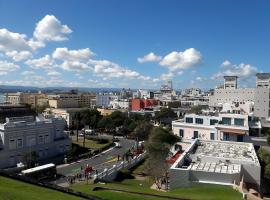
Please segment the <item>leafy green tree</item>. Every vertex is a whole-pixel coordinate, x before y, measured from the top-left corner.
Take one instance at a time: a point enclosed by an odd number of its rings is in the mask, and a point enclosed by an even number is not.
[[[266,164],[270,163],[270,152],[262,148],[261,147],[258,151],[258,153],[260,160]]]
[[[207,109],[209,107],[207,106],[200,105],[196,106],[193,106],[191,109],[191,113],[200,114],[201,114],[203,109]]]
[[[79,137],[78,131],[81,124],[82,116],[81,112],[76,112],[74,116],[74,118],[76,122],[76,131],[77,137],[76,135],[77,139],[77,143],[78,141],[78,135]]]
[[[262,127],[261,133],[266,136],[270,136],[270,128],[266,127],[264,127],[263,129]]]
[[[92,109],[88,110],[85,110],[83,116],[84,114],[84,118],[85,124],[89,126],[89,128],[94,129],[96,129],[98,125],[98,123],[102,118],[102,116],[100,112],[96,109]]]
[[[113,121],[110,116],[104,116],[98,123],[98,127],[100,128],[104,128],[110,131],[111,131],[115,128],[114,125]]]
[[[173,119],[177,117],[177,114],[170,108],[163,108],[159,111],[155,112],[155,119],[160,122],[161,122],[162,119],[171,118]]]
[[[115,111],[110,115],[109,116],[112,120],[115,127],[119,127],[123,125],[127,117],[126,113],[124,113],[120,111]]]
[[[174,102],[169,102],[168,105],[169,108],[177,108],[181,107],[181,102],[179,101],[172,101]]]
[[[26,165],[28,169],[29,168],[34,167],[39,157],[36,151],[28,151],[30,152],[26,152],[23,156],[23,161]]]
[[[148,168],[149,175],[153,178],[157,186],[159,187],[160,180],[165,177],[167,180],[167,176],[168,164],[166,163],[166,159],[170,150],[171,146],[181,140],[178,136],[174,135],[168,131],[168,130],[161,127],[156,127],[151,130],[148,141],[147,146],[147,150],[149,157],[147,164]]]
[[[142,121],[142,122],[138,124],[134,130],[134,135],[136,139],[137,137],[139,141],[146,140],[147,140],[151,131],[153,127],[153,126],[150,122],[144,121]]]
[[[270,163],[269,163],[265,166],[264,171],[264,177],[270,180]]]

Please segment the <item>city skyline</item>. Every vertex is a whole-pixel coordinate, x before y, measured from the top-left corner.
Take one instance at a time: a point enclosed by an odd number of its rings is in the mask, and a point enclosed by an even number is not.
[[[46,87],[54,86],[85,87],[139,88],[156,89],[167,80],[172,79],[176,89],[181,89],[189,87],[212,88],[222,83],[224,75],[238,75],[241,88],[254,86],[255,74],[261,72],[268,72],[270,47],[268,46],[270,29],[267,23],[270,17],[268,12],[270,4],[265,1],[254,2],[248,1],[239,1],[231,5],[230,1],[207,1],[203,3],[190,1],[172,1],[168,3],[164,1],[132,2],[117,1],[108,3],[91,1],[78,4],[74,1],[69,1],[62,10],[63,1],[54,2],[50,1],[36,3],[32,1],[20,2],[0,1],[0,84]],[[166,10],[171,12],[161,12]],[[14,13],[11,18],[10,13]]]

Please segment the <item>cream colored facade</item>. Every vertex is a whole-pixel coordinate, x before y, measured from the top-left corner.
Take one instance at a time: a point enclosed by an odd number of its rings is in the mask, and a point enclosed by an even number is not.
[[[185,139],[195,139],[197,138],[205,140],[213,140],[236,141],[249,141],[249,133],[248,114],[234,114],[220,113],[219,116],[209,116],[192,114],[186,115],[184,119],[177,120],[172,122],[172,129],[174,134],[179,136]]]
[[[19,92],[15,93],[6,93],[5,96],[5,102],[15,105],[22,104],[26,104],[30,105],[34,107],[39,106],[44,106],[48,105],[48,99],[46,94],[40,93],[26,93]]]
[[[49,103],[50,107],[55,108],[71,108],[86,107],[91,108],[95,107],[96,101],[96,96],[95,94],[87,93],[77,94],[65,93],[61,93],[63,94],[51,95],[50,95],[49,99]]]

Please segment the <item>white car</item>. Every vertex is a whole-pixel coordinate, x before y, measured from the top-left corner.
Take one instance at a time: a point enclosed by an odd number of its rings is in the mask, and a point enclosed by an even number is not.
[[[121,148],[121,144],[118,142],[114,142],[115,144],[116,149],[117,148]]]

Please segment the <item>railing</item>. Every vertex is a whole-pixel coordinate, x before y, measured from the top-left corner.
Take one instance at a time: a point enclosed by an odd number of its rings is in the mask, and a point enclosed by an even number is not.
[[[121,170],[125,168],[127,168],[129,169],[133,167],[141,161],[146,158],[146,152],[143,152],[143,153],[137,156],[136,156],[132,159],[128,161],[122,161],[121,163],[117,164],[112,167],[108,169],[103,169],[105,170],[95,175],[93,175],[93,179],[96,180],[100,180],[107,179],[107,178],[112,176]]]

